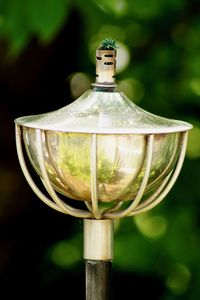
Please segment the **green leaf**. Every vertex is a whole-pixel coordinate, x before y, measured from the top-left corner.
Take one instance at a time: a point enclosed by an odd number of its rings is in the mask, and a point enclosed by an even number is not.
[[[31,37],[35,35],[37,37],[43,42],[47,42],[51,40],[58,32],[66,21],[69,13],[71,0],[18,0],[16,1],[8,0],[5,1],[0,3],[0,28],[1,36],[7,39],[10,46],[10,53],[17,55],[16,54],[26,47]]]
[[[61,28],[64,23],[67,19],[70,7],[70,0],[29,0],[29,3],[27,9],[30,20],[31,28],[32,32],[39,36],[42,41],[47,41],[54,37]]]

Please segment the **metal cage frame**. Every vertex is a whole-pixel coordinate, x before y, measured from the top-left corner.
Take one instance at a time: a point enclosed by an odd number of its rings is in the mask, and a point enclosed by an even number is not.
[[[146,152],[143,159],[143,166],[145,163],[145,172],[139,189],[136,195],[127,208],[121,209],[123,201],[118,202],[114,201],[113,206],[100,211],[99,207],[98,196],[97,159],[97,133],[91,133],[90,164],[91,180],[90,184],[91,188],[91,202],[84,200],[87,210],[79,209],[67,204],[58,196],[53,187],[46,170],[44,160],[42,145],[42,138],[45,138],[45,133],[38,129],[36,129],[36,135],[38,150],[38,160],[41,172],[41,180],[51,199],[50,199],[42,192],[40,190],[35,183],[30,174],[24,158],[22,143],[22,134],[20,125],[16,124],[16,145],[19,162],[23,173],[28,183],[36,195],[47,205],[57,211],[80,218],[103,219],[115,219],[132,216],[148,211],[160,203],[169,192],[177,179],[181,170],[184,160],[187,146],[188,132],[181,132],[180,141],[180,152],[179,157],[173,169],[164,179],[162,183],[154,192],[154,193],[142,202],[141,202],[146,186],[147,186],[152,163],[154,139],[154,134],[147,135]]]

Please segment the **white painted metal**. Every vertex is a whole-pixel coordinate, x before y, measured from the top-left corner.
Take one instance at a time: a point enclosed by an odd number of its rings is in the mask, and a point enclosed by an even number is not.
[[[147,148],[146,152],[146,156],[144,157],[144,161],[146,160],[145,172],[144,173],[142,182],[137,194],[135,198],[132,202],[128,208],[120,211],[113,211],[109,213],[104,214],[104,217],[107,218],[121,218],[130,214],[131,214],[140,202],[142,198],[144,192],[148,182],[151,166],[151,165],[153,154],[154,137],[155,136],[151,135],[149,136],[148,137]]]
[[[113,222],[112,220],[104,219],[100,220],[90,219],[84,219],[84,258],[88,260],[112,260],[113,256]]]

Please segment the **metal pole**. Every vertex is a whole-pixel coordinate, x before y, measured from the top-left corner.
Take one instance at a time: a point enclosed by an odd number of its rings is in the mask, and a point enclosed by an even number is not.
[[[86,300],[112,300],[112,269],[113,247],[113,220],[106,220],[84,219],[84,253],[86,276]]]
[[[112,298],[112,261],[94,260],[87,260],[85,261],[86,273],[86,300],[111,300]]]

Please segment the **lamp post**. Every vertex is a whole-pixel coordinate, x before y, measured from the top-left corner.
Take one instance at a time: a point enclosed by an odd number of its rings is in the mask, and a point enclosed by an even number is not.
[[[72,103],[56,111],[41,115],[22,117],[15,120],[16,126],[16,142],[19,161],[23,172],[29,184],[38,197],[47,205],[60,212],[84,219],[84,256],[86,263],[86,300],[107,300],[111,298],[111,268],[113,256],[113,223],[115,219],[131,216],[148,211],[161,202],[173,186],[180,172],[185,156],[188,132],[192,127],[189,123],[163,118],[145,111],[137,106],[122,93],[118,91],[115,83],[116,49],[115,41],[106,39],[96,51],[96,81],[93,85],[93,89],[85,92],[82,96]],[[37,186],[32,179],[25,162],[23,146],[33,167],[39,176],[50,197],[46,196]],[[59,194],[75,200],[85,202],[85,209],[75,208],[68,204]]]

